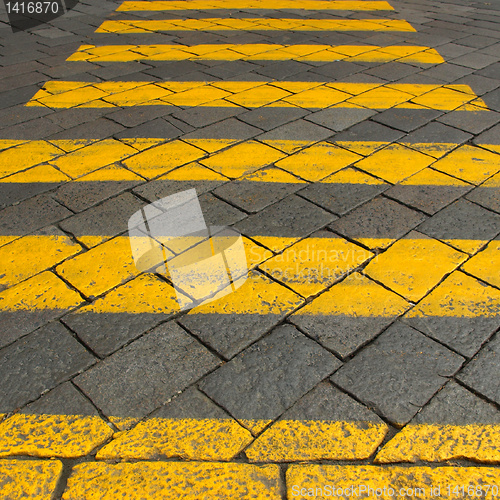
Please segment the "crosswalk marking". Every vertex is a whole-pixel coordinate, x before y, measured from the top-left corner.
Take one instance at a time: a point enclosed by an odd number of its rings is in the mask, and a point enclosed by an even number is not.
[[[244,18],[240,19],[228,18],[209,18],[205,19],[164,20],[158,21],[147,20],[119,21],[104,21],[95,33],[147,33],[167,31],[215,31],[240,30],[259,31],[263,30],[310,31],[367,31],[382,32],[386,31],[415,32],[414,28],[407,22],[402,20],[378,19],[357,20],[353,19],[344,19],[340,20],[328,19],[317,20],[307,19],[282,19]]]
[[[305,61],[332,61],[347,60],[351,62],[361,61],[366,62],[389,62],[393,61],[437,64],[445,61],[435,49],[423,46],[391,46],[317,45],[239,44],[213,44],[211,45],[106,45],[101,46],[89,45],[83,45],[66,60],[71,61],[112,62],[143,61],[216,60],[234,61],[241,60],[248,61],[271,60],[282,61],[286,60]]]
[[[125,1],[115,10],[119,11],[158,11],[181,10],[239,9],[243,10],[250,9],[294,9],[317,10],[352,10],[363,11],[386,10],[393,10],[393,8],[387,1],[379,1],[365,0],[361,1],[345,0],[246,0],[242,1],[228,0],[170,0],[166,1],[159,0],[155,1]]]
[[[387,109],[397,105],[398,108],[421,109],[454,110],[458,108],[467,109],[468,102],[487,109],[486,104],[474,94],[470,86],[461,84],[441,86],[424,84],[390,84],[302,82],[294,82],[290,84],[279,82],[199,82],[195,84],[188,82],[103,82],[72,82],[50,81],[27,103],[27,106],[47,106],[53,108],[59,108],[116,106],[123,107],[160,105],[165,106],[213,106],[257,108],[270,106],[277,107],[291,107],[296,106],[307,109],[321,109],[332,107],[356,106],[371,109]]]

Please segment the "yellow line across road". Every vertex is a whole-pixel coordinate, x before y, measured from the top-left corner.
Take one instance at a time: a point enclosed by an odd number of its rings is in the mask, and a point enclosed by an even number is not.
[[[147,33],[165,31],[223,31],[227,30],[250,31],[272,30],[297,31],[388,31],[413,32],[417,31],[409,23],[403,20],[377,19],[356,20],[350,19],[344,19],[340,20],[330,19],[315,20],[311,19],[280,19],[246,18],[239,19],[231,18],[209,18],[205,19],[163,20],[140,20],[104,21],[95,33]]]
[[[233,0],[180,0],[166,1],[158,0],[156,1],[125,1],[115,10],[120,11],[158,11],[181,10],[237,9],[243,10],[250,9],[288,9],[323,10],[353,10],[360,11],[393,10],[393,7],[387,1],[375,1],[365,0],[361,1],[343,0],[248,0],[241,1]]]
[[[413,62],[435,64],[443,63],[444,60],[435,49],[423,46],[393,46],[353,45],[289,45],[267,44],[206,44],[202,45],[106,45],[102,46],[88,45],[83,45],[66,60],[71,61],[112,62],[141,61],[213,60],[225,60],[229,61],[244,60],[248,61],[257,60],[286,60],[307,61],[335,61],[342,60],[370,62],[385,62],[396,61],[408,63]]]
[[[63,108],[86,107],[90,108],[146,106],[157,105],[229,107],[257,108],[264,107],[299,107],[307,109],[322,109],[334,106],[339,107],[359,107],[371,109],[387,109],[393,107],[415,109],[431,109],[446,110],[487,108],[486,104],[478,98],[469,85],[392,84],[301,82],[225,82],[221,81],[205,82],[85,82],[51,81],[45,84],[26,105],[31,106],[45,106],[53,108]]]

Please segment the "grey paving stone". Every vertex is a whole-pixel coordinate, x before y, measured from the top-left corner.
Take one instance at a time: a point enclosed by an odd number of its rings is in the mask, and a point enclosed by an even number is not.
[[[484,101],[490,110],[499,111],[500,111],[500,89],[496,89],[495,91],[489,92],[485,94],[481,97]]]
[[[395,82],[403,78],[413,74],[419,71],[419,68],[409,65],[396,62],[392,62],[383,64],[370,69],[364,71],[364,73],[376,76],[391,82]]]
[[[164,63],[151,69],[146,69],[144,73],[154,76],[163,80],[170,80],[173,78],[178,78],[194,72],[206,70],[207,66],[199,62],[191,61],[176,61],[169,63]]]
[[[238,120],[235,118],[228,118],[192,132],[184,136],[185,139],[201,138],[220,139],[235,139],[246,140],[253,137],[261,132],[261,130]]]
[[[179,137],[183,132],[163,118],[157,118],[140,125],[125,130],[115,135],[118,138],[136,138],[140,137],[153,138],[161,138],[170,139]]]
[[[362,350],[330,378],[333,382],[399,427],[407,423],[447,381],[461,366],[464,359],[410,327],[397,321],[371,344]]]
[[[497,57],[491,55],[483,54],[477,52],[473,52],[456,58],[451,61],[454,64],[462,65],[463,66],[474,69],[481,69],[485,68],[493,63],[497,61]],[[484,75],[487,76],[492,76],[490,75]]]
[[[108,138],[124,130],[124,127],[111,120],[102,117],[93,121],[85,123],[49,136],[50,140],[71,139],[80,139],[83,137],[87,139],[103,139]]]
[[[500,85],[500,81],[490,78],[486,77],[476,74],[472,74],[460,79],[455,82],[457,84],[464,84],[469,85],[476,94],[476,95],[480,96],[486,93],[499,87]]]
[[[295,195],[292,195],[287,198],[249,217],[235,226],[237,230],[248,236],[300,237],[304,237],[321,228],[337,218],[327,212],[303,199]]]
[[[259,136],[258,139],[262,141],[269,140],[300,140],[304,141],[311,140],[320,141],[332,135],[332,131],[330,130],[302,119],[300,119],[295,121],[285,124],[274,129]]]
[[[351,184],[332,182],[327,182],[333,176],[329,176],[321,182],[315,183],[300,191],[299,195],[328,210],[333,212],[338,215],[342,215],[371,199],[390,187],[390,184]]]
[[[461,131],[449,126],[436,122],[432,122],[412,132],[406,136],[402,142],[411,144],[420,143],[444,143],[461,144],[467,141],[473,137],[471,134]]]
[[[327,76],[329,81],[333,81],[342,79],[350,75],[353,75],[365,69],[362,65],[346,61],[335,61],[323,65],[312,70],[311,72],[320,76],[316,81],[320,81]]]
[[[403,133],[392,129],[381,124],[373,122],[369,120],[365,120],[334,136],[334,141],[369,141],[389,143],[395,141],[403,136]]]
[[[464,76],[473,72],[473,69],[458,65],[449,63],[445,64],[441,64],[425,70],[419,74],[426,76],[448,83],[452,83],[458,79]]]
[[[424,424],[457,425],[500,424],[500,413],[497,409],[458,384],[454,381],[450,381],[432,399],[415,417],[412,421],[413,424]]]
[[[392,108],[377,114],[372,119],[383,124],[406,132],[410,132],[430,122],[444,113],[442,111],[427,109],[414,109]]]
[[[37,71],[34,71],[29,73],[25,73],[22,75],[22,79],[20,79],[19,75],[15,75],[8,77],[2,78],[0,81],[0,92],[2,92],[23,86],[41,83],[47,81],[47,76]]]
[[[89,70],[90,74],[102,79],[105,81],[115,78],[124,77],[125,75],[134,74],[138,72],[151,69],[151,65],[146,65],[141,62],[131,61],[133,62],[124,62],[96,63],[94,68]]]
[[[239,75],[241,75],[250,71],[259,69],[259,65],[252,62],[244,61],[228,61],[223,63],[212,68],[205,69],[204,72],[219,78],[225,79],[229,77],[233,77]],[[242,43],[239,39],[238,42]]]
[[[86,236],[102,236],[102,242],[127,230],[128,218],[145,204],[130,193],[124,193],[101,204],[71,217],[61,223],[62,229],[73,234],[79,240],[85,241],[92,246],[96,244],[95,242],[89,242]]]
[[[42,182],[34,183],[27,183],[5,182],[0,184],[0,209],[4,208],[24,200],[31,198],[36,195],[55,189],[60,184],[56,183],[46,183]],[[4,180],[8,181],[9,177]]]
[[[482,241],[488,241],[492,239],[500,233],[500,216],[464,199],[460,199],[433,216],[418,227],[419,231],[433,238],[449,240],[449,244],[460,250],[461,243],[452,240],[479,240],[478,244]]]
[[[200,382],[200,389],[248,428],[252,429],[252,423],[246,421],[255,419],[264,420],[274,420],[321,381],[337,369],[342,364],[336,358],[290,325],[285,325],[276,329],[269,335],[252,346]]]
[[[51,390],[32,403],[22,409],[22,414],[67,415],[96,416],[99,415],[97,410],[86,397],[81,394],[71,382],[66,382]]]
[[[22,236],[31,232],[59,221],[68,217],[73,214],[68,209],[62,206],[45,193],[36,197],[24,201],[17,205],[8,207],[0,211],[0,234]]]
[[[307,116],[306,120],[313,122],[335,131],[341,131],[372,116],[377,114],[377,112],[373,110],[353,108],[332,108],[315,112]]]
[[[335,231],[352,239],[363,241],[368,238],[379,239],[399,239],[427,218],[424,215],[396,202],[380,196],[370,201],[352,212],[331,223],[329,227]],[[385,247],[388,243],[384,241],[377,242],[373,241],[373,248],[381,247]]]
[[[108,416],[135,417],[142,418],[164,403],[178,391],[182,390],[219,365],[219,360],[175,323],[170,322],[159,326],[149,333],[106,359],[73,380],[92,401],[99,408]]]
[[[497,82],[500,78],[500,63],[496,62],[495,63],[490,65],[479,71],[475,74],[493,79],[497,80]],[[494,59],[498,59],[494,56],[490,56],[488,57],[493,57]]]
[[[427,214],[432,215],[470,191],[474,186],[464,184],[463,186],[449,185],[405,185],[397,184],[385,192],[387,196],[395,199],[401,202],[424,212]],[[411,183],[411,176],[407,181]]]
[[[467,37],[460,40],[460,44],[463,45],[472,47],[477,48],[482,48],[490,46],[498,41],[494,38],[478,35],[472,35]]]
[[[500,386],[498,382],[500,379],[500,335],[497,334],[495,338],[488,343],[470,363],[457,374],[457,378],[462,382],[475,391],[500,404]]]
[[[308,114],[308,112],[300,108],[279,108],[271,107],[269,108],[260,108],[245,112],[239,115],[239,119],[263,130],[268,131],[284,124],[302,117]]]
[[[443,45],[439,45],[439,54],[446,59],[452,59],[469,53],[474,51],[475,49],[471,47],[464,46],[457,43],[450,42],[450,43]]]
[[[500,189],[497,187],[493,187],[479,186],[467,194],[466,198],[469,200],[489,209],[500,213]]]
[[[495,126],[479,135],[474,138],[473,142],[478,145],[485,144],[493,144],[500,145],[500,124],[495,125]]]
[[[243,212],[219,199],[210,193],[205,193],[198,197],[202,210],[207,225],[218,226],[227,226],[232,225],[239,221],[243,220],[247,215]]]
[[[47,117],[43,117],[35,120],[29,121],[8,127],[3,129],[1,133],[3,139],[24,140],[38,140],[50,137],[54,134],[59,133],[64,131],[61,127],[55,124]]]
[[[47,118],[64,129],[69,129],[89,122],[93,122],[98,119],[112,112],[114,110],[107,108],[71,108],[67,109],[58,109],[51,113]],[[35,107],[30,109],[36,109]]]
[[[53,388],[94,363],[95,358],[82,347],[60,323],[53,323],[38,330],[22,338],[1,350],[0,365],[0,411],[9,412],[39,397],[43,392]]]
[[[257,212],[295,192],[302,188],[305,184],[289,182],[285,183],[279,182],[252,182],[252,174],[241,180],[235,180],[225,184],[214,191],[216,195],[224,199],[230,203],[248,212],[253,213]],[[265,169],[261,169],[258,173],[265,172]]]
[[[277,80],[281,80],[285,79],[291,75],[303,72],[308,70],[311,67],[307,64],[292,60],[287,61],[276,61],[271,65],[266,65],[266,67],[254,70],[258,73],[269,77]]]
[[[437,120],[443,123],[450,125],[470,133],[478,134],[500,122],[500,113],[492,111],[453,111],[442,116]]]
[[[4,128],[21,123],[28,122],[47,115],[52,115],[53,111],[47,108],[26,107],[22,106],[17,106],[0,111],[0,128],[4,129]]]
[[[166,115],[170,112],[170,107],[162,106],[138,106],[130,108],[123,108],[108,114],[107,117],[126,127],[136,127]],[[144,138],[149,136],[140,136]]]
[[[177,118],[195,127],[203,127],[218,122],[245,112],[244,109],[236,107],[193,107],[186,109],[177,111],[173,113],[173,117]]]

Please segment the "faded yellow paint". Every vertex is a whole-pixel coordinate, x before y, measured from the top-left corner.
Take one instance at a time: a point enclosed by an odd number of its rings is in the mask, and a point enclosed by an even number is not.
[[[440,160],[433,164],[433,168],[476,185],[481,183],[494,174],[500,171],[500,157],[499,155],[478,147],[466,145],[459,147]]]
[[[434,85],[414,84],[387,84],[296,82],[288,84],[269,82],[201,82],[184,90],[179,84],[184,82],[126,82],[136,86],[123,91],[123,82],[102,82],[74,90],[65,90],[67,82],[52,81],[47,83],[26,105],[39,106],[44,105],[55,108],[86,107],[99,107],[103,102],[100,98],[121,106],[159,105],[229,107],[239,106],[254,108],[270,106],[283,107],[297,106],[308,108],[323,108],[334,106],[360,107],[372,109],[387,109],[397,105],[399,108],[452,110],[474,98],[468,85],[455,85],[456,89],[438,88]],[[89,99],[91,89],[101,92],[99,99]],[[53,95],[45,96],[47,86],[56,91]],[[444,98],[442,92],[451,93],[453,98]],[[425,100],[425,104],[414,101],[417,97]],[[76,86],[82,82],[73,82]],[[289,92],[286,87],[293,89]]]
[[[431,462],[444,462],[448,460],[467,459],[475,462],[494,463],[500,463],[500,449],[498,445],[500,441],[500,425],[473,424],[465,425],[419,424],[409,424],[382,448],[375,458],[375,463],[416,462],[421,460]]]
[[[62,233],[53,235],[33,235],[25,236],[10,243],[0,248],[0,286],[6,287],[11,286],[50,268],[69,257],[78,253],[82,250],[81,246],[74,242],[67,236]]]
[[[229,181],[229,178],[201,165],[194,162],[178,168],[169,172],[157,179],[160,180],[183,181],[191,182],[196,181],[212,181],[216,182],[225,181]]]
[[[148,237],[140,238],[134,238],[131,242],[128,236],[119,236],[73,258],[67,260],[56,268],[56,272],[74,287],[87,296],[97,296],[102,294],[139,274],[132,257],[131,245],[138,249],[140,245],[147,245],[149,241]]]
[[[144,177],[142,177],[121,166],[115,164],[101,168],[81,177],[75,179],[74,182],[109,182],[144,181]]]
[[[0,424],[0,457],[5,457],[17,455],[33,456],[45,458],[75,458],[85,456],[104,443],[112,436],[112,430],[99,416],[52,415],[38,414],[40,415],[15,414]]]
[[[0,293],[0,311],[28,311],[48,309],[52,309],[69,310],[81,304],[83,300],[79,294],[69,288],[67,284],[50,272],[46,271],[20,283]]]
[[[358,460],[365,459],[371,456],[382,442],[389,428],[385,423],[332,421],[318,420],[279,420],[262,433],[245,452],[251,462],[290,462],[308,460]]]
[[[287,60],[310,61],[334,61],[347,59],[351,62],[387,62],[396,61],[404,58],[405,62],[417,62],[438,64],[445,61],[436,50],[421,46],[411,47],[403,46],[381,47],[371,45],[361,46],[300,45],[258,44],[202,44],[200,45],[83,45],[66,60],[71,61],[112,62],[145,61],[207,60],[225,60],[229,61],[246,60],[273,60],[280,61]]]
[[[324,19],[320,20],[302,19],[280,19],[250,18],[241,19],[227,18],[209,18],[203,19],[162,20],[158,21],[149,20],[117,21],[104,21],[95,33],[141,33],[171,31],[204,31],[247,30],[251,31],[264,30],[312,31],[389,31],[414,32],[416,31],[409,23],[403,20],[375,19],[360,20],[348,19]]]
[[[421,170],[435,162],[434,158],[399,144],[391,144],[380,150],[361,160],[355,164],[356,167],[387,181],[393,183],[399,182]]]
[[[492,493],[491,485],[498,485],[500,481],[500,469],[489,467],[467,467],[459,466],[437,467],[409,467],[391,466],[387,467],[364,465],[293,465],[288,468],[286,477],[288,497],[300,500],[308,500],[312,498],[321,498],[321,491],[327,491],[324,486],[329,485],[330,492],[335,488],[335,496],[344,496],[383,500],[417,498],[424,500],[439,498],[459,499],[480,496],[484,499],[491,500],[497,497]],[[468,487],[474,494],[468,494]],[[487,491],[484,485],[490,485]],[[325,498],[332,495],[327,493]]]
[[[461,252],[454,250],[445,244],[412,231],[408,236],[395,242],[388,250],[369,263],[364,271],[369,276],[382,283],[395,292],[412,301],[418,301],[432,289],[446,275],[458,267],[468,256]]]
[[[2,460],[0,463],[0,482],[2,490],[1,494],[4,499],[13,500],[30,498],[32,500],[46,500],[52,498],[63,469],[63,464],[58,461],[8,460]]]
[[[331,235],[331,237],[310,237],[300,241],[261,265],[260,268],[276,280],[283,283],[306,298],[315,295],[329,286],[349,271],[356,268],[373,256],[372,253],[342,238]]]
[[[321,142],[276,162],[276,165],[306,180],[314,182],[324,178],[329,175],[340,170],[345,167],[354,163],[362,157],[355,153],[326,142]]]
[[[464,264],[463,268],[466,272],[471,274],[486,282],[498,287],[500,287],[500,274],[499,272],[500,240],[493,240],[488,245],[485,250],[472,257],[469,261]]]
[[[79,177],[94,171],[102,167],[121,161],[126,158],[137,153],[137,150],[115,139],[105,139],[76,150],[51,161],[50,163],[66,174],[73,178]]]
[[[96,456],[97,459],[150,459],[158,457],[167,458],[181,458],[191,460],[230,460],[240,453],[253,439],[249,431],[242,427],[233,419],[229,418],[225,419],[159,418],[152,418],[139,423],[134,429],[122,433],[99,451]]]
[[[300,185],[306,185],[306,182],[285,171],[275,167],[267,167],[246,175],[238,179],[243,182],[257,182],[280,183],[288,183]]]
[[[281,500],[279,467],[275,465],[259,466],[241,463],[149,462],[110,464],[92,462],[76,465],[69,479],[67,488],[63,495],[63,500],[76,500],[98,498],[109,500],[121,500],[128,498],[158,499],[163,498],[181,498],[185,500],[233,500],[237,498],[251,498],[257,500]]]
[[[378,179],[356,169],[349,167],[341,170],[321,180],[322,183],[333,184],[350,184],[373,185],[388,185],[383,181]]]
[[[155,146],[139,153],[134,156],[123,161],[125,166],[135,172],[148,179],[154,178],[166,173],[175,168],[199,159],[207,154],[200,149],[194,146],[180,140],[173,140],[173,141]]]
[[[197,147],[207,153],[214,153],[230,146],[239,142],[241,142],[237,139],[205,139],[187,138],[182,139],[187,143]]]
[[[431,168],[424,168],[424,169],[398,183],[399,185],[406,186],[442,186],[471,187],[469,184],[458,179],[442,173]]]
[[[394,10],[388,2],[384,1],[364,0],[366,1],[342,0],[336,0],[332,1],[324,0],[246,0],[243,2],[236,2],[233,0],[174,0],[164,1],[159,0],[155,1],[124,1],[117,9],[117,11],[157,11],[182,10],[236,9],[289,9],[322,10],[358,10],[363,11]]]
[[[285,155],[276,149],[256,141],[249,141],[236,145],[224,151],[220,152],[200,161],[200,163],[230,178],[236,178],[265,166],[272,164],[284,157]]]
[[[362,317],[398,317],[411,307],[404,299],[364,276],[356,272],[337,284],[305,306],[297,311],[297,315],[315,316],[320,315]]]
[[[44,162],[52,161],[55,157],[65,154],[62,150],[47,141],[41,140],[39,141],[31,141],[19,144],[19,145],[5,149],[0,152],[0,177],[4,177],[21,171]]]
[[[116,417],[110,416],[109,419],[120,431],[124,431],[128,430],[138,423],[140,420],[139,418],[131,417]],[[114,437],[117,437],[122,433],[120,432],[114,434]]]

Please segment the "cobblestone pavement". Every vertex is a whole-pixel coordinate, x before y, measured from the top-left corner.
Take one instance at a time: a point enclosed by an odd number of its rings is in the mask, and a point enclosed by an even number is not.
[[[4,10],[0,32],[0,499],[155,499],[456,498],[498,498],[500,483],[500,165],[500,1],[181,0],[127,1],[82,0],[64,16],[26,32],[11,33]],[[231,225],[243,235],[251,276],[235,293],[181,312],[168,274],[140,272],[134,264],[127,231],[128,217],[156,200],[195,187],[208,225]]]

